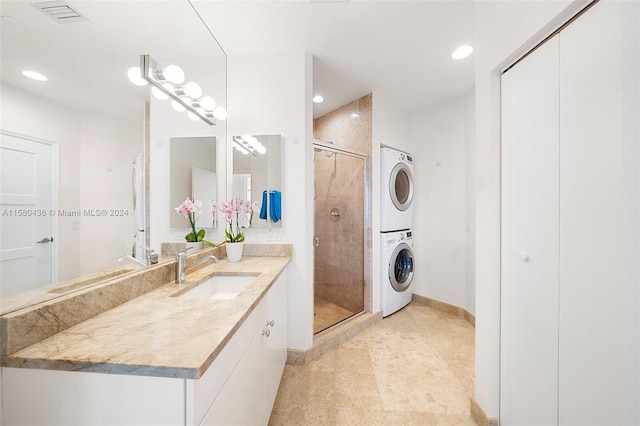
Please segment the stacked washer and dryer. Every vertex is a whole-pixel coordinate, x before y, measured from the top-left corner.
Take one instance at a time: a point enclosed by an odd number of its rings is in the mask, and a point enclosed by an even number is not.
[[[413,160],[410,154],[387,147],[381,147],[381,154],[381,265],[381,305],[383,317],[390,315],[410,303],[412,298],[412,283],[414,270],[413,239],[413,234],[412,230],[414,217],[413,198],[414,191],[413,170]]]

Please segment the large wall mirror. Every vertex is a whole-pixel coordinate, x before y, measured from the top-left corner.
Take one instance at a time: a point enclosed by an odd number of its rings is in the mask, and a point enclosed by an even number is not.
[[[256,215],[249,224],[248,217],[241,226],[256,228],[278,228],[282,227],[282,171],[282,148],[280,135],[243,135],[233,137],[232,145],[234,149],[232,183],[234,197],[257,203],[258,209]]]
[[[0,4],[2,19],[0,42],[0,88],[2,95],[0,115],[1,208],[8,211],[45,212],[45,217],[35,226],[35,214],[2,218],[0,250],[0,314],[22,307],[12,303],[26,291],[33,293],[32,304],[68,293],[47,291],[57,283],[78,281],[68,289],[81,289],[107,278],[141,270],[140,266],[126,260],[117,262],[124,255],[133,255],[136,234],[142,251],[148,246],[160,252],[160,241],[175,237],[170,219],[170,149],[172,138],[203,137],[219,146],[226,143],[226,122],[217,118],[215,126],[205,122],[194,114],[175,110],[168,99],[156,90],[157,98],[151,94],[150,85],[137,86],[130,79],[141,81],[141,71],[128,71],[134,67],[141,67],[142,55],[148,55],[164,67],[177,64],[185,74],[184,87],[191,82],[199,83],[201,94],[190,85],[189,98],[212,97],[218,107],[226,107],[226,59],[225,54],[188,0],[164,2],[113,1],[84,1],[71,4],[80,17],[64,24],[28,2],[4,0]],[[22,160],[28,168],[30,150],[43,148],[53,171],[46,176],[53,183],[44,198],[49,200],[45,207],[26,201],[33,185],[17,175],[23,167],[4,167]],[[227,168],[196,166],[224,176]],[[40,80],[28,78],[22,71],[37,71],[49,79],[30,74]],[[134,160],[137,164],[137,202],[134,196]],[[16,191],[25,191],[20,197],[5,197]],[[201,105],[211,105],[211,99]],[[21,229],[12,233],[7,229]]]

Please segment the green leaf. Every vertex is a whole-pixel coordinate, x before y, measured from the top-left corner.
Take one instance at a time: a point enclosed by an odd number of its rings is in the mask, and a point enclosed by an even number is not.
[[[197,239],[198,242],[203,241],[205,234],[206,231],[204,229],[200,229],[202,230],[198,231],[196,235]]]
[[[185,240],[188,242],[197,242],[197,238],[195,234],[192,232],[185,236]]]

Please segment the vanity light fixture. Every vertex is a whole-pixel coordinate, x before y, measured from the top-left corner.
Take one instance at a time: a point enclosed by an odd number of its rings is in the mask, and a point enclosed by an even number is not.
[[[235,138],[234,139],[234,148],[244,155],[247,155],[251,153],[246,149],[245,150],[244,146],[237,142]],[[255,154],[251,154],[254,155],[255,157]]]
[[[187,110],[189,117],[193,120],[201,120],[211,125],[216,125],[215,119],[225,120],[227,114],[225,109],[221,107],[216,108],[215,100],[209,96],[202,97],[202,89],[196,82],[190,82],[183,85],[185,78],[184,71],[176,65],[171,65],[164,67],[148,55],[141,55],[140,60],[140,77],[151,85],[154,95],[160,99],[164,98],[172,100],[172,107],[178,111],[182,111]]]
[[[468,45],[464,45],[459,47],[452,53],[451,57],[454,59],[462,59],[468,57],[473,51],[473,47]]]
[[[258,154],[264,155],[267,151],[263,144],[255,137],[251,135],[245,135],[241,136],[233,136],[234,146],[236,149],[244,154],[250,154],[254,156]]]

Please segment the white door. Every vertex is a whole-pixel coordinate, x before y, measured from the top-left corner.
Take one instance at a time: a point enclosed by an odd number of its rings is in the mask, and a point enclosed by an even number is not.
[[[500,423],[504,425],[557,425],[558,398],[557,393],[558,359],[558,201],[559,170],[558,37],[554,37],[502,76],[502,207],[501,354]]]
[[[560,33],[560,139],[560,244],[559,425],[640,425],[639,316],[639,232],[640,72],[640,2],[601,1]]]
[[[52,225],[55,215],[53,211],[53,183],[54,179],[53,156],[53,146],[27,137],[0,131],[0,249],[0,297],[32,289],[52,282],[52,247],[58,241],[52,241]]]

